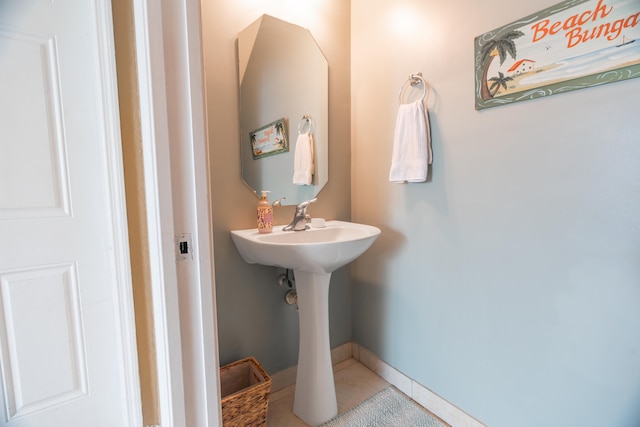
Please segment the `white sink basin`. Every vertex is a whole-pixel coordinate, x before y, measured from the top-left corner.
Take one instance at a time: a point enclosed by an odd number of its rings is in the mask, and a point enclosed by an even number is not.
[[[327,221],[325,228],[311,228],[304,231],[282,231],[282,226],[274,227],[274,232],[267,234],[261,234],[255,229],[231,231],[233,241],[243,259],[248,263],[254,263],[285,268],[301,271],[320,273],[330,273],[354,260],[368,249],[380,233],[380,229],[373,226],[341,221]]]
[[[299,311],[300,333],[299,353],[293,412],[308,424],[313,426],[321,424],[336,416],[338,412],[330,350],[328,306],[329,285],[332,272],[352,261],[368,249],[381,232],[377,227],[341,221],[328,221],[325,228],[312,228],[302,231],[282,231],[283,226],[275,227],[271,234],[261,234],[255,229],[232,231],[232,239],[243,259],[247,262],[292,269],[294,273]]]

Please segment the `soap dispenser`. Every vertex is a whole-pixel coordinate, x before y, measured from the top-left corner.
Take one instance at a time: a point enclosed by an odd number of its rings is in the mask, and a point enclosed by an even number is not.
[[[272,232],[273,220],[273,207],[269,203],[267,199],[267,194],[270,191],[264,191],[263,189],[262,193],[261,198],[257,205],[257,228],[260,233],[268,233]]]

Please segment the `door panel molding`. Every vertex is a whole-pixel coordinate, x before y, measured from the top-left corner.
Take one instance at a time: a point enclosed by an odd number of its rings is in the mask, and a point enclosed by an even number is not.
[[[88,394],[87,366],[81,313],[77,264],[73,262],[60,264],[25,268],[0,272],[0,316],[2,328],[0,332],[0,347],[3,351],[2,360],[3,383],[8,421],[68,402]],[[46,383],[41,380],[47,378]]]
[[[23,85],[22,96],[13,100],[11,108],[0,112],[4,116],[3,137],[11,141],[8,154],[0,158],[0,219],[68,216],[71,214],[65,141],[56,39],[50,35],[23,31],[0,25],[0,52],[13,60],[4,62],[0,74],[0,79],[8,82],[30,77],[30,83]],[[20,116],[22,111],[31,111],[32,120],[26,127]],[[24,75],[24,69],[41,71],[30,75]]]

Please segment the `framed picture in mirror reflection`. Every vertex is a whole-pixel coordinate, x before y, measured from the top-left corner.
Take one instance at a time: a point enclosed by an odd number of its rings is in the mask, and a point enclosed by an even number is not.
[[[287,135],[286,119],[282,118],[251,132],[249,136],[254,160],[269,156],[287,152],[289,151],[289,145]]]

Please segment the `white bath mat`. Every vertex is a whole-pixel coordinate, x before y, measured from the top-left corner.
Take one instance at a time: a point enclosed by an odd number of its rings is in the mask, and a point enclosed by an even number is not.
[[[392,387],[388,387],[348,411],[325,423],[320,427],[449,427],[433,416],[426,410],[410,399],[400,393]]]

